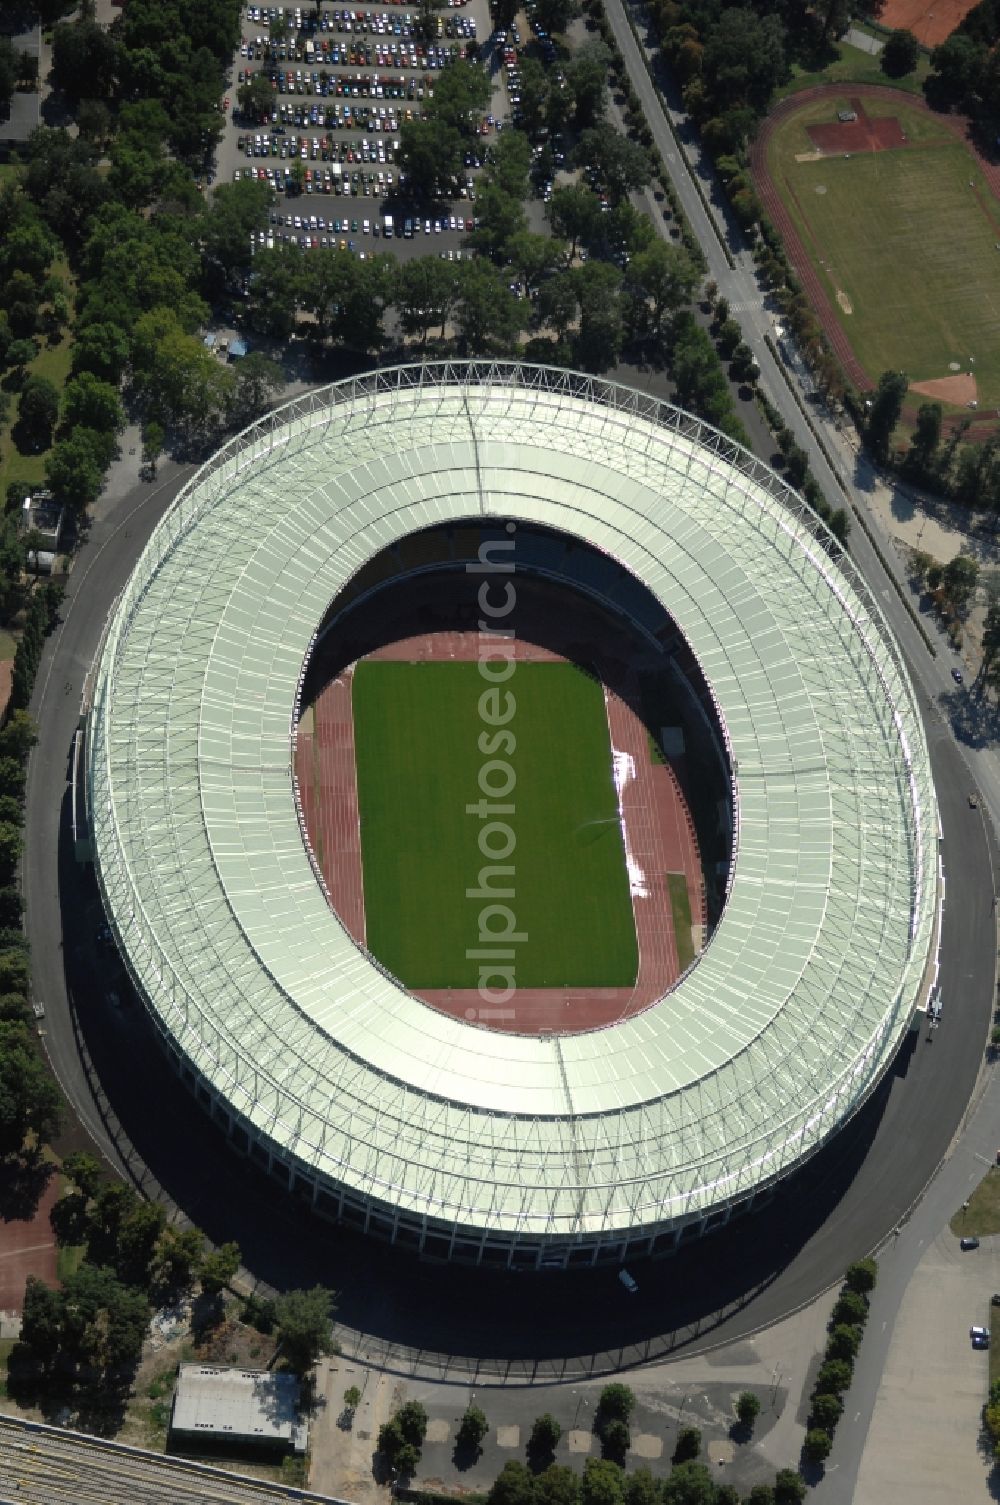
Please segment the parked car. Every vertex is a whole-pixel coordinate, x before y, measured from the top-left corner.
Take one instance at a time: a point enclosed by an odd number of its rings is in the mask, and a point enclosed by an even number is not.
[[[618,1278],[621,1283],[629,1294],[637,1294],[639,1289],[638,1283],[627,1269],[623,1268],[618,1273]]]
[[[960,1244],[961,1251],[969,1251],[978,1249],[980,1245],[980,1241],[978,1237],[972,1236],[961,1237]]]
[[[990,1330],[983,1326],[974,1325],[970,1329],[970,1339],[974,1348],[988,1348],[990,1343]]]

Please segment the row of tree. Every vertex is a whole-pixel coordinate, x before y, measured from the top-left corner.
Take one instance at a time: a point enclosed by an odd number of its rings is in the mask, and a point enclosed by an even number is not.
[[[49,1215],[59,1248],[83,1248],[83,1258],[76,1272],[56,1290],[34,1277],[28,1279],[20,1344],[12,1360],[12,1373],[26,1375],[32,1385],[53,1383],[115,1389],[125,1383],[139,1359],[153,1308],[188,1295],[196,1287],[206,1307],[203,1326],[221,1312],[221,1298],[238,1270],[241,1251],[232,1241],[212,1249],[199,1229],[169,1224],[162,1205],[142,1199],[125,1183],[105,1179],[96,1160],[85,1152],[68,1155],[61,1168],[69,1186]],[[332,1291],[317,1287],[286,1292],[273,1300],[248,1299],[243,1316],[262,1331],[275,1333],[282,1361],[301,1374],[309,1371],[319,1355],[334,1350],[331,1324],[336,1301]]]
[[[601,1441],[602,1458],[586,1460],[582,1475],[569,1466],[555,1463],[555,1450],[562,1436],[562,1426],[549,1412],[537,1417],[526,1444],[527,1463],[513,1460],[506,1463],[487,1494],[487,1505],[740,1505],[739,1492],[732,1486],[717,1486],[706,1466],[698,1461],[702,1436],[696,1427],[681,1428],[672,1458],[673,1468],[668,1478],[657,1481],[645,1466],[626,1474],[623,1459],[630,1444],[628,1430],[635,1403],[634,1392],[622,1382],[611,1382],[600,1392],[592,1428]],[[411,1479],[418,1466],[428,1426],[427,1411],[420,1402],[408,1401],[379,1429],[377,1451],[398,1483]],[[484,1412],[473,1401],[459,1419],[455,1447],[456,1462],[465,1467],[477,1457],[490,1426]],[[746,1497],[746,1505],[800,1505],[807,1486],[795,1470],[786,1469],[778,1472],[774,1486],[760,1484]],[[737,1414],[748,1435],[760,1406],[752,1392],[744,1392],[737,1402]],[[355,1388],[345,1393],[345,1403],[351,1411],[361,1397]]]
[[[824,1360],[817,1374],[813,1389],[807,1430],[803,1446],[803,1456],[813,1464],[822,1463],[829,1455],[835,1430],[843,1411],[843,1395],[852,1382],[854,1361],[862,1339],[869,1309],[869,1297],[877,1278],[877,1263],[867,1257],[849,1267],[830,1320],[829,1335]]]

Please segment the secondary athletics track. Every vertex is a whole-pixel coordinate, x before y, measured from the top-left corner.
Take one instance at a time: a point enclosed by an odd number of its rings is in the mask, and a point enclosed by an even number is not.
[[[864,100],[886,100],[908,110],[925,113],[966,147],[976,160],[996,197],[1000,200],[1000,164],[985,157],[973,143],[967,117],[933,112],[922,99],[885,86],[830,84],[808,89],[785,98],[764,120],[750,150],[750,163],[755,189],[768,217],[779,231],[789,259],[807,295],[827,339],[850,382],[861,392],[873,390],[877,379],[868,373],[856,358],[847,335],[771,175],[767,162],[769,142],[776,128],[792,114],[813,101],[829,99],[832,107],[849,97],[860,118],[853,124],[830,123],[838,143],[833,149],[838,152],[882,150],[920,150],[918,143],[883,144],[881,133],[867,129],[872,123],[864,113]],[[980,438],[995,430],[994,417],[979,419]],[[972,440],[977,423],[974,419],[968,437]]]
[[[609,1024],[645,1009],[665,992],[681,973],[666,874],[685,874],[696,941],[704,932],[706,909],[704,885],[694,827],[682,788],[683,758],[671,764],[652,762],[647,729],[634,708],[638,703],[638,683],[629,663],[605,637],[599,662],[589,661],[603,680],[612,748],[619,766],[627,767],[631,776],[622,782],[618,801],[631,872],[644,874],[645,883],[631,883],[639,956],[638,976],[632,988],[518,989],[504,1009],[486,1009],[476,989],[412,990],[428,1004],[467,1022],[520,1033],[573,1032]],[[347,666],[320,691],[300,725],[296,751],[296,770],[305,825],[334,909],[355,941],[365,941],[364,905],[351,694],[353,664]],[[445,629],[400,638],[372,650],[366,658],[412,662],[476,661],[479,638],[477,632]],[[568,656],[520,635],[515,642],[517,662],[558,661]]]

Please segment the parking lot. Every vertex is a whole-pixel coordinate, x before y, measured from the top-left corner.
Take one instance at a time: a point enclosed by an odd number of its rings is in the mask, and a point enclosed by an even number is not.
[[[323,5],[317,23],[315,8],[243,7],[242,44],[233,61],[227,85],[226,130],[217,153],[214,183],[250,176],[270,182],[278,194],[260,244],[271,247],[284,240],[306,249],[338,247],[364,254],[391,250],[399,257],[437,253],[459,260],[470,254],[461,244],[474,222],[476,182],[491,137],[509,116],[503,51],[490,45],[489,0],[466,0],[437,12],[438,39],[425,43],[419,38],[418,12],[404,4],[388,4],[357,12]],[[467,152],[456,198],[436,215],[416,215],[399,196],[399,130],[406,121],[418,119],[433,94],[436,75],[450,60],[466,56],[470,44],[477,44],[494,81],[491,111],[482,138]],[[273,84],[271,123],[242,119],[236,96],[242,84],[261,71]]]

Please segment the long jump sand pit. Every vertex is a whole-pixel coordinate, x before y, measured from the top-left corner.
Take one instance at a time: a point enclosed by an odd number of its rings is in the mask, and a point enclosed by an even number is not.
[[[978,392],[975,377],[970,374],[965,373],[944,378],[911,383],[912,391],[929,398],[956,405],[963,405],[977,400]]]

